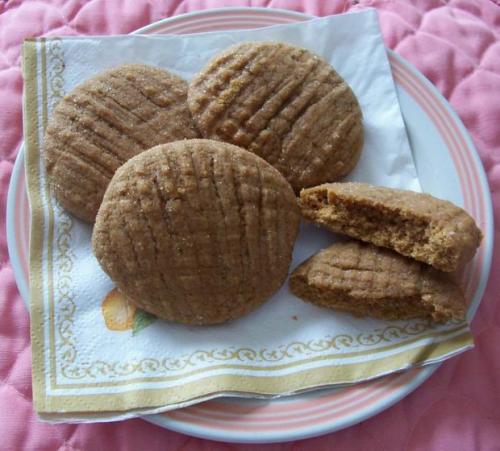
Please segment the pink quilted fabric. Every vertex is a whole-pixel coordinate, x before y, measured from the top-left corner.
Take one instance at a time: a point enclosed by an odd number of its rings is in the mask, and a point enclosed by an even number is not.
[[[496,304],[500,286],[500,225],[495,230],[496,243],[491,277],[486,294],[473,324],[477,345],[475,349],[447,362],[421,388],[392,408],[361,424],[330,435],[289,444],[261,446],[221,444],[192,438],[154,426],[141,420],[133,420],[120,423],[87,425],[50,425],[39,422],[33,412],[31,400],[29,317],[17,291],[7,252],[4,215],[8,184],[14,160],[22,138],[20,47],[23,40],[30,36],[126,33],[159,19],[195,10],[226,6],[263,6],[292,9],[318,15],[327,15],[370,6],[378,8],[385,42],[416,65],[450,101],[471,133],[487,172],[495,207],[496,223],[500,224],[500,35],[500,7],[491,0],[332,0],[326,1],[300,0],[91,0],[0,0],[0,182],[1,186],[0,261],[0,444],[1,450],[176,450],[285,450],[331,449],[342,450],[374,449],[387,450],[494,450],[500,445],[500,352],[500,309]]]

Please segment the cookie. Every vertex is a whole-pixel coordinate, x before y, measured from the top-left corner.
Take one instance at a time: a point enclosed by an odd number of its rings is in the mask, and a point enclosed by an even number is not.
[[[53,112],[45,133],[44,158],[49,181],[56,197],[65,208],[76,216],[88,222],[93,222],[107,186],[117,168],[130,158],[147,149],[159,144],[186,138],[196,138],[198,134],[186,103],[187,83],[169,72],[145,65],[132,64],[117,67],[94,76],[78,86],[59,102]]]
[[[466,311],[466,303],[460,288],[448,274],[389,250],[353,240],[347,242],[337,243],[321,251],[299,266],[292,274],[290,280],[291,291],[300,298],[322,307],[349,312],[357,316],[368,316],[390,320],[400,320],[414,318],[428,318],[439,322],[451,319],[463,319]]]
[[[263,303],[282,285],[287,275],[300,220],[300,213],[294,192],[280,173],[258,156],[230,144],[207,140],[185,140],[155,147],[133,158],[118,169],[107,190],[97,216],[92,238],[94,252],[100,264],[124,295],[139,307],[162,318],[179,323],[202,325],[220,323],[243,316]]]
[[[303,190],[300,195],[302,215],[307,219],[336,232],[397,251],[401,254],[429,264],[442,271],[452,272],[471,259],[480,243],[482,234],[472,218],[462,209],[447,201],[436,198],[430,195],[411,191],[381,187],[363,183],[331,183]]]
[[[281,172],[297,192],[302,188],[337,180],[351,171],[358,161],[363,143],[362,115],[357,99],[348,85],[327,62],[308,50],[277,42],[250,42],[235,45],[215,57],[189,84],[188,104],[198,127],[204,137],[229,142],[247,149],[265,159]]]

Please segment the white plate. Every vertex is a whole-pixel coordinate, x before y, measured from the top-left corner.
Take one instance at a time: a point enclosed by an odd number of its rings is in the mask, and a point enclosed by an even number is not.
[[[163,414],[149,416],[145,419],[161,426],[195,436],[231,442],[274,442],[294,440],[320,435],[347,427],[372,416],[394,404],[414,390],[434,372],[438,365],[433,365],[403,373],[391,375],[372,381],[343,388],[321,390],[278,400],[267,401],[221,398]],[[389,58],[420,181],[424,191],[462,206],[471,214],[485,233],[485,237],[475,258],[464,273],[467,297],[471,300],[469,319],[473,316],[479,305],[489,274],[492,253],[493,225],[491,200],[488,186],[481,162],[468,134],[458,117],[432,84],[412,66],[390,50]],[[180,34],[235,29],[257,28],[277,24],[309,20],[309,16],[290,11],[261,8],[224,8],[177,16],[154,23],[134,32],[146,34]],[[7,207],[7,233],[9,253],[17,284],[24,300],[28,301],[28,288],[29,210],[25,185],[24,152],[21,148],[15,164],[9,188]]]

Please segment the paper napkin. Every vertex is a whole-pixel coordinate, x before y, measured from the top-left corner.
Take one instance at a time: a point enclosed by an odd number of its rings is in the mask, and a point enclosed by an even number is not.
[[[43,131],[57,102],[83,80],[106,69],[123,63],[140,62],[168,69],[188,80],[215,54],[236,42],[254,40],[278,40],[308,48],[324,57],[351,86],[360,103],[364,118],[365,144],[360,162],[348,179],[393,187],[420,190],[375,10],[360,12],[256,30],[217,32],[186,36],[133,36],[52,38],[27,41],[24,47],[26,168],[31,209],[30,298],[32,321],[34,407],[42,418],[52,421],[100,421],[120,419],[177,408],[225,394],[247,396],[279,396],[317,387],[361,381],[407,368],[440,361],[473,346],[467,323],[432,324],[422,320],[390,322],[356,318],[347,314],[325,310],[303,302],[291,295],[287,283],[263,306],[248,316],[225,325],[206,327],[188,327],[159,320],[127,305],[113,289],[113,283],[101,270],[91,251],[91,226],[74,218],[59,206],[48,188],[43,162]],[[303,224],[295,249],[291,270],[306,258],[335,241],[335,235]]]

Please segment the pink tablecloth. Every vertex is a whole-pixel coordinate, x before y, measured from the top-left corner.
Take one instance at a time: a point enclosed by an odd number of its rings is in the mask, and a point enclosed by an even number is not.
[[[316,0],[148,0],[35,0],[0,0],[0,181],[1,185],[0,276],[0,450],[164,450],[238,449],[349,450],[373,449],[388,450],[492,450],[500,447],[500,310],[496,304],[500,295],[500,226],[495,229],[496,244],[492,272],[486,294],[473,324],[477,345],[475,349],[447,362],[421,388],[392,408],[361,424],[333,434],[290,444],[260,446],[223,444],[192,438],[154,426],[141,420],[110,424],[53,426],[39,422],[32,410],[30,362],[29,317],[17,290],[7,252],[4,215],[7,189],[15,157],[22,139],[20,47],[23,39],[31,36],[126,33],[159,19],[195,10],[226,6],[264,6],[292,9],[318,15],[327,15],[370,6],[378,8],[386,44],[415,64],[450,101],[471,133],[487,172],[496,210],[496,223],[500,223],[500,7],[491,0]]]

